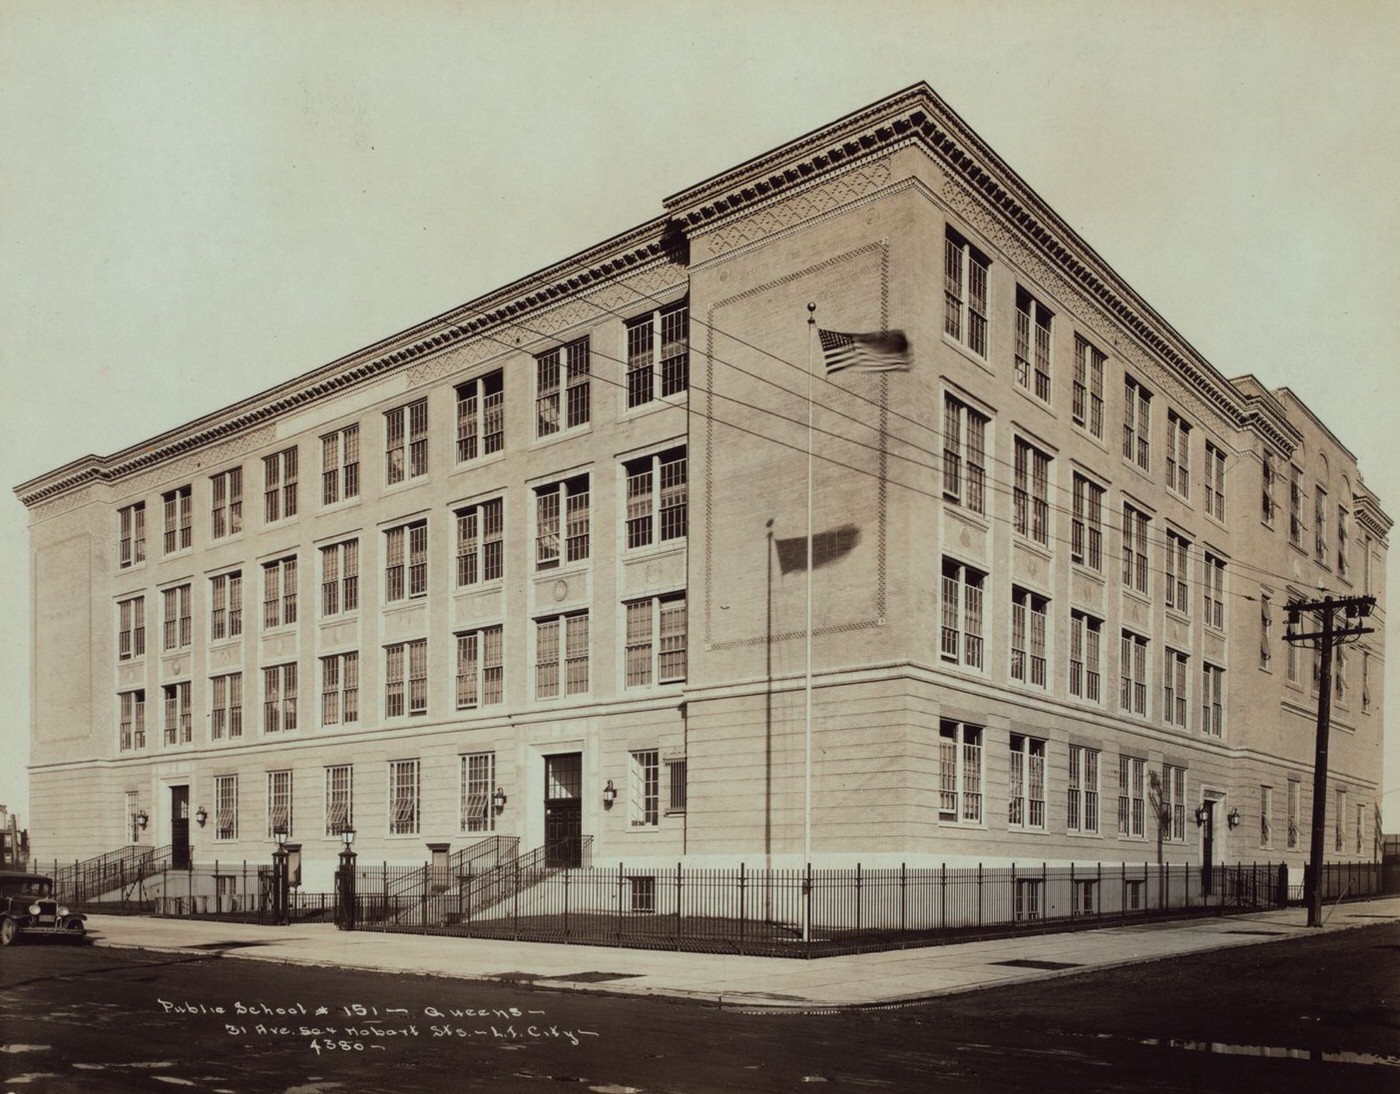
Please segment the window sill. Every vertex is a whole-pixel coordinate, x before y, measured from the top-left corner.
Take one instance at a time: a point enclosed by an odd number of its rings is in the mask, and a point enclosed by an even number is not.
[[[991,374],[995,372],[985,356],[978,354],[965,344],[953,338],[944,330],[941,335],[943,345],[953,350],[966,359]]]
[[[506,457],[504,446],[501,450],[476,456],[463,460],[454,460],[452,467],[452,474],[471,470],[476,470],[486,465],[503,461]]]
[[[532,451],[546,448],[552,445],[578,437],[589,435],[592,431],[592,421],[578,425],[564,428],[544,436],[536,435],[529,445],[528,450]]]
[[[320,509],[321,513],[326,514],[333,513],[352,508],[360,503],[360,495],[353,496],[339,499],[336,501],[328,503],[322,503]]]
[[[631,407],[624,405],[619,414],[619,421],[625,421],[642,417],[671,408],[688,406],[690,391],[688,387],[684,391],[669,395],[657,395],[647,401]],[[625,392],[623,399],[625,404]]]

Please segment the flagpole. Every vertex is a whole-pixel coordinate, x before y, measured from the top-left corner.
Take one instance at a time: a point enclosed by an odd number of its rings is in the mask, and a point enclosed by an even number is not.
[[[804,703],[805,713],[804,740],[804,813],[803,854],[805,877],[810,881],[812,806],[811,786],[812,776],[812,719],[813,577],[814,560],[813,543],[813,371],[816,303],[809,302],[807,361],[807,436],[806,633]],[[802,935],[804,943],[810,939],[810,893],[804,893],[802,920]]]

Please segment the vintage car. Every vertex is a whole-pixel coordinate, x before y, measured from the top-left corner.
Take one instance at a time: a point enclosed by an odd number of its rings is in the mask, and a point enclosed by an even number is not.
[[[48,876],[0,870],[0,945],[10,946],[23,936],[54,936],[76,941],[82,939],[86,932],[84,915],[71,912],[67,907],[60,904],[53,897],[54,885]]]

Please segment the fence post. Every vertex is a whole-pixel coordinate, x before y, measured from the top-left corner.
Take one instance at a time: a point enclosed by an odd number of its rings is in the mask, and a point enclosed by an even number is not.
[[[519,909],[520,887],[520,859],[518,855],[514,862],[513,907],[513,941],[519,941]]]
[[[1042,905],[1038,912],[1042,920],[1048,918],[1049,904],[1048,877],[1047,864],[1043,860],[1042,865],[1042,870],[1040,900]]]
[[[739,916],[740,922],[739,952],[742,956],[745,952],[747,917],[746,916],[746,864],[741,862],[739,870]]]
[[[983,867],[980,861],[978,867],[977,883],[978,927],[982,927],[983,917]],[[1012,864],[1013,881],[1014,883],[1014,863]]]
[[[1075,865],[1072,860],[1070,864],[1071,900],[1071,919],[1075,918],[1079,915],[1078,902],[1079,904],[1075,869]]]
[[[812,913],[812,869],[811,862],[807,861],[805,868],[805,882],[803,888],[803,898],[805,906],[805,916],[804,921],[806,928],[804,943],[804,958],[811,958]]]
[[[676,866],[676,907],[674,921],[674,949],[681,950],[682,914],[682,865],[678,862]]]
[[[621,945],[624,890],[624,869],[623,864],[620,860],[618,866],[616,893],[617,905],[617,915],[615,921],[615,943]]]
[[[907,930],[907,863],[901,863],[900,886],[900,927],[901,931]]]
[[[946,929],[946,860],[940,865],[940,930]]]
[[[855,886],[856,902],[855,928],[858,933],[861,928],[862,918],[861,919],[862,903],[862,865],[858,862],[856,869],[856,882]]]
[[[1095,893],[1094,912],[1096,920],[1101,918],[1103,893],[1102,886],[1102,861],[1096,862]]]
[[[563,878],[563,924],[564,942],[568,942],[570,936],[569,913],[569,889],[571,869],[566,868],[561,871]]]

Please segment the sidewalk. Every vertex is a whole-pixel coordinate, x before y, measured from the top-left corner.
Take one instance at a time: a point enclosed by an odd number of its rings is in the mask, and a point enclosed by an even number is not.
[[[809,960],[686,953],[338,930],[326,923],[276,927],[132,916],[91,915],[87,923],[97,946],[199,953],[221,952],[224,958],[529,984],[550,989],[679,997],[726,1006],[799,1009],[856,1007],[889,1004],[1219,949],[1400,921],[1400,896],[1327,908],[1325,926],[1309,931],[1304,908],[1292,908],[1242,915],[1155,923]]]

